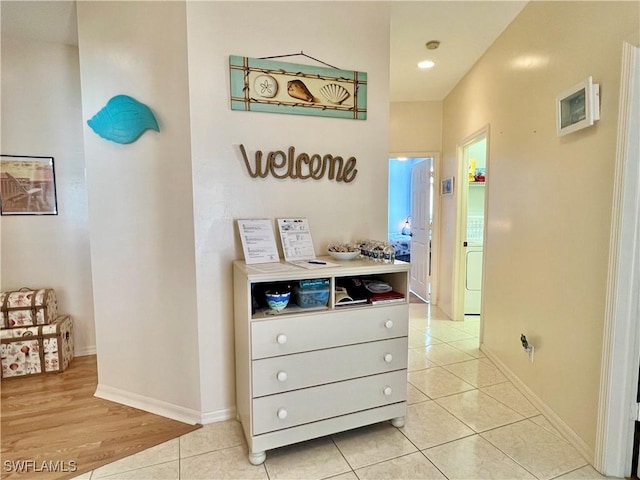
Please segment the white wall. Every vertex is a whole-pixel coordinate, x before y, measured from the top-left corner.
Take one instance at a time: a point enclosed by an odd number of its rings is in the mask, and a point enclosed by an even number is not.
[[[530,2],[444,102],[443,175],[456,175],[456,143],[488,124],[490,129],[487,189],[488,209],[483,290],[483,348],[529,389],[544,405],[591,461],[595,446],[615,154],[622,41],[640,30],[638,2]],[[593,127],[562,137],[555,136],[555,95],[591,75],[601,86],[601,119]],[[453,257],[455,230],[450,222],[443,232],[442,259]],[[535,347],[535,360],[532,364],[523,352],[519,338],[523,332]],[[443,202],[443,214],[450,219],[455,217],[455,203],[453,198]],[[441,275],[448,274],[441,261]],[[441,294],[440,308],[447,307]]]
[[[49,287],[55,289],[59,303],[59,312],[71,315],[74,321],[76,355],[95,353],[95,337],[89,242],[87,223],[87,195],[85,181],[78,51],[76,47],[14,38],[2,35],[2,110],[1,153],[12,155],[54,156],[58,209],[58,216],[1,216],[1,262],[0,289],[13,290],[26,286],[37,288]]]
[[[187,71],[186,8],[184,2],[78,2],[78,28],[89,211],[98,361],[99,394],[178,418],[199,422],[200,402],[200,384],[191,168],[189,98]],[[146,104],[155,112],[161,132],[147,131],[133,144],[121,145],[99,138],[85,123],[116,94],[127,94]]]
[[[188,2],[188,20],[190,85],[199,327],[201,359],[202,408],[206,419],[224,418],[233,414],[234,392],[232,260],[243,258],[234,220],[249,217],[268,218],[303,216],[309,219],[316,252],[321,255],[330,240],[369,237],[386,239],[387,208],[386,201],[389,142],[388,122],[389,118],[389,19],[386,5],[366,2],[341,2],[339,15],[324,2]],[[230,111],[228,57],[233,54],[254,57],[293,53],[300,50],[337,67],[368,72],[368,119],[364,121],[238,111]],[[238,148],[243,143],[251,155],[257,150],[284,150],[293,145],[298,152],[356,156],[358,171],[356,181],[346,184],[328,180],[254,179],[249,177]],[[304,58],[294,57],[283,61],[306,63]]]

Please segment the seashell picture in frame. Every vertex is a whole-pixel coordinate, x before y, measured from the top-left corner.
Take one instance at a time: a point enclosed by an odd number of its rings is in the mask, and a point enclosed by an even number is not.
[[[367,73],[361,72],[289,63],[264,59],[233,56],[229,56],[230,78],[231,110],[236,110],[330,117],[363,120],[367,119]]]

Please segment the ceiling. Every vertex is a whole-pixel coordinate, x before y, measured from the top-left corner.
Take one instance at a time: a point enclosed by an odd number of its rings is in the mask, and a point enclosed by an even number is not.
[[[521,10],[526,5],[526,0],[497,1],[493,0],[445,1],[428,1],[390,1],[391,20],[390,73],[391,101],[440,101],[446,96]],[[1,1],[2,32],[14,36],[44,41],[77,45],[77,29],[75,1]],[[428,70],[417,69],[417,62],[429,59],[436,61],[436,66]],[[437,50],[427,50],[425,43],[431,40],[438,40],[442,43]]]
[[[444,99],[475,63],[526,5],[527,1],[402,1],[391,3],[391,21],[390,72],[391,101],[439,101]],[[432,69],[424,70],[417,68],[417,63],[426,59],[434,60],[437,64]],[[438,40],[442,43],[437,50],[428,50],[425,45],[429,40]]]
[[[24,38],[40,41],[77,45],[77,28],[75,2],[63,0],[59,1],[26,1],[22,0],[12,1],[1,0],[0,5],[2,33],[15,37]]]

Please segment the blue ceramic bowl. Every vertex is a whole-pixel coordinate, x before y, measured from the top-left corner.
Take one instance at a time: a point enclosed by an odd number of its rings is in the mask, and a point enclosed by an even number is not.
[[[290,292],[286,292],[266,291],[265,295],[268,306],[273,310],[279,312],[283,310],[288,305],[290,298],[291,294]]]

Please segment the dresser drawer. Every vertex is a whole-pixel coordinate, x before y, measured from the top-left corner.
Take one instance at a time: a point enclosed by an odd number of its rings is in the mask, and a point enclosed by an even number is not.
[[[251,322],[251,358],[257,359],[371,341],[407,336],[408,332],[408,304],[380,307],[364,308],[353,308],[343,311],[333,311],[329,313],[304,315]]]
[[[252,361],[252,394],[256,397],[360,377],[407,368],[407,337],[332,348]]]
[[[253,399],[253,436],[316,421],[406,400],[406,384],[407,374],[406,370],[392,372],[340,382]]]

